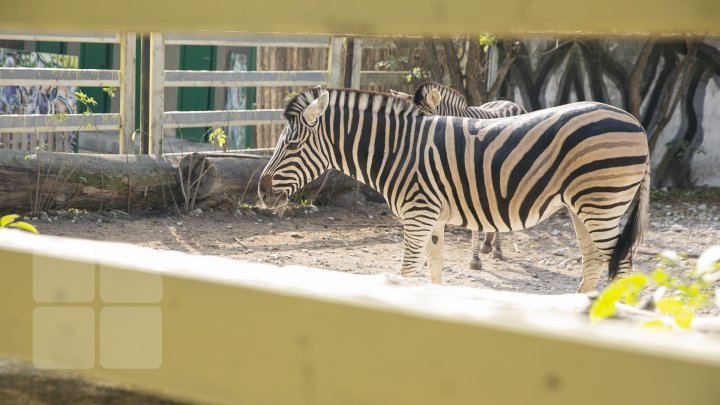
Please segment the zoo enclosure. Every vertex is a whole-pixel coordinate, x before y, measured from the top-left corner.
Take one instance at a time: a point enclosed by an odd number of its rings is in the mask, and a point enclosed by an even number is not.
[[[136,77],[136,33],[94,34],[35,34],[2,32],[0,39],[32,41],[99,43],[120,45],[120,69],[0,68],[0,86],[31,86],[54,85],[99,87],[108,86],[119,88],[121,110],[117,113],[93,113],[91,119],[80,113],[67,115],[62,117],[41,114],[0,116],[0,133],[3,133],[5,147],[10,149],[31,150],[41,143],[30,132],[49,132],[54,135],[75,131],[119,131],[119,153],[136,150],[134,138],[136,133],[141,134],[140,149],[143,153],[162,153],[163,130],[171,129],[239,125],[269,125],[269,130],[260,131],[257,147],[273,147],[279,132],[278,124],[283,125],[282,110],[277,108],[284,86],[296,89],[324,83],[332,87],[364,88],[378,90],[401,86],[408,71],[374,71],[362,70],[363,50],[389,48],[392,41],[385,38],[353,38],[324,35],[250,34],[225,34],[199,35],[151,33],[144,42],[148,49],[141,59],[145,59],[140,77]],[[304,70],[298,65],[282,70],[275,68],[282,63],[270,63],[271,70],[255,71],[165,70],[166,45],[242,46],[274,51],[280,48],[307,49],[318,59],[318,55],[327,55],[327,70]],[[195,111],[165,111],[165,89],[183,87],[252,87],[264,89],[271,107],[262,109]],[[135,120],[136,80],[141,80],[141,106],[140,123]],[[64,150],[58,139],[67,137],[63,136],[47,136],[48,150],[58,151]],[[266,52],[271,59],[276,57],[276,52]]]
[[[40,132],[57,133],[76,131],[118,130],[121,134],[124,128],[135,128],[134,104],[135,90],[135,54],[136,46],[134,33],[96,34],[36,34],[0,32],[0,39],[28,41],[77,42],[91,43],[120,44],[120,70],[37,68],[0,68],[0,86],[16,86],[71,85],[97,87],[109,85],[120,89],[120,113],[103,113],[93,114],[91,127],[85,126],[88,117],[82,114],[68,114],[61,118],[51,115],[38,114],[22,115],[0,115],[0,132],[5,148],[27,150],[35,148],[39,143],[37,137],[27,136],[29,131],[36,133]],[[57,136],[47,136],[47,143],[50,150],[61,150],[64,144]]]

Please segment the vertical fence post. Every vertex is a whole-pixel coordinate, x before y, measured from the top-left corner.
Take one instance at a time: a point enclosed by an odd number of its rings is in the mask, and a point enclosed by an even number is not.
[[[330,44],[328,66],[328,87],[341,87],[343,84],[343,68],[342,63],[344,59],[345,41],[345,37],[332,37]]]
[[[350,84],[351,88],[360,90],[361,75],[363,56],[363,39],[358,37],[354,39],[353,50],[352,49],[353,56],[352,63]]]
[[[135,150],[134,143],[132,139],[132,135],[135,130],[135,93],[136,89],[135,85],[136,75],[136,33],[125,32],[121,34],[120,43],[120,121],[121,125],[119,133],[119,154],[127,153],[134,154]]]
[[[151,153],[162,154],[163,140],[164,93],[165,81],[165,51],[164,38],[162,33],[150,33],[150,51],[151,49],[150,61],[150,126],[149,130],[150,138]]]

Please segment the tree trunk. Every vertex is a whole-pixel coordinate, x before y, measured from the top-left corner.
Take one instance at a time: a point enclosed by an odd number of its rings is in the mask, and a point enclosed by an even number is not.
[[[657,41],[657,38],[651,36],[646,40],[635,64],[630,74],[629,82],[630,112],[633,115],[641,122],[640,109],[642,98],[640,92],[641,83],[643,74],[647,65],[648,60],[654,46]]]
[[[514,41],[507,47],[505,57],[498,69],[495,81],[492,85],[488,93],[488,100],[491,101],[497,99],[499,91],[507,76],[512,65],[518,56],[521,46],[521,41]]]
[[[451,82],[451,87],[460,92],[467,97],[467,94],[465,86],[463,82],[463,78],[460,67],[460,62],[457,57],[455,48],[452,39],[448,38],[441,39],[445,54],[445,59]]]
[[[172,198],[179,196],[175,181],[176,169],[164,159],[153,156],[79,154],[40,152],[36,155],[28,155],[26,151],[4,150],[0,152],[0,210],[21,209],[35,212],[44,211],[54,208],[76,208],[100,210],[107,209],[119,209],[126,210],[162,207],[172,204]]]
[[[465,80],[466,78],[467,100],[469,106],[477,106],[486,102],[487,77],[486,66],[487,60],[479,44],[478,39],[469,39],[468,49]]]

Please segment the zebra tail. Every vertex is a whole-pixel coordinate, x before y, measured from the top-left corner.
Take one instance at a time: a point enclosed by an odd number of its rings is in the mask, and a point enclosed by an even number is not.
[[[620,262],[631,255],[641,240],[643,235],[649,226],[649,221],[650,161],[646,163],[645,173],[640,185],[636,199],[637,201],[621,233],[609,262],[609,269],[608,274],[610,280],[614,279],[619,270]]]

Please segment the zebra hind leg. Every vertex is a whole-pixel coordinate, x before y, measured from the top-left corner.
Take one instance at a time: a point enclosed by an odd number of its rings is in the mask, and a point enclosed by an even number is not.
[[[577,290],[578,293],[586,293],[595,290],[599,278],[603,271],[605,262],[607,261],[607,257],[603,257],[603,254],[599,251],[588,230],[585,225],[575,213],[570,210],[582,258],[583,274],[583,278]]]
[[[490,238],[491,239],[489,243],[492,247],[492,258],[498,260],[504,260],[502,252],[501,244],[499,235],[496,233],[485,233],[485,237],[486,239]]]
[[[471,258],[469,266],[471,270],[482,270],[482,262],[480,258],[481,248],[480,240],[479,238],[478,231],[472,231],[471,238],[472,242],[471,253]]]

